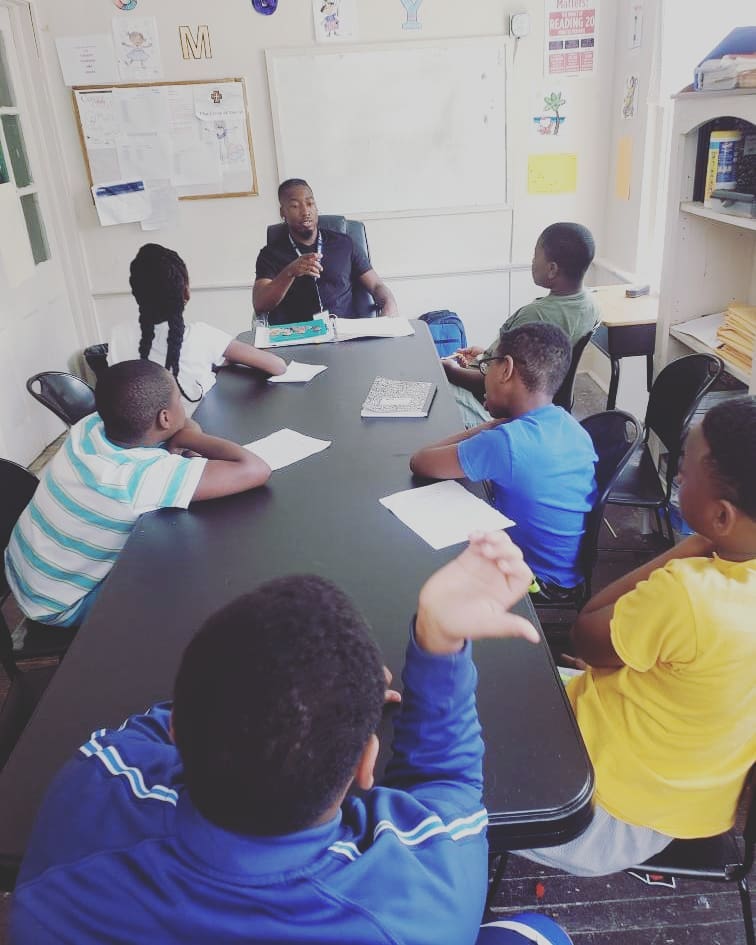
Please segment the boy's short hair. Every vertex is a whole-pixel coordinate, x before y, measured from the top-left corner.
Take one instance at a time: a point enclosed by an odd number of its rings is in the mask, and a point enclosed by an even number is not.
[[[542,392],[552,396],[556,393],[569,370],[572,354],[569,338],[560,327],[546,322],[533,322],[500,333],[496,355],[500,357],[508,355],[512,358],[519,375],[527,389],[532,392]]]
[[[573,280],[582,280],[595,254],[595,242],[589,229],[581,224],[570,222],[557,222],[546,228],[541,234],[539,238],[547,259],[556,263],[561,271]]]
[[[108,368],[96,385],[95,400],[97,410],[104,423],[106,435],[112,440],[122,443],[135,443],[152,428],[160,411],[168,406],[175,386],[174,380],[166,369],[151,361],[140,359],[121,362]]]
[[[743,396],[725,401],[707,411],[702,422],[704,436],[709,449],[708,463],[714,479],[722,493],[721,497],[727,499],[751,518],[756,519],[756,396]]]
[[[298,186],[304,186],[311,190],[312,189],[306,180],[297,178],[292,178],[284,181],[278,186],[278,195],[279,203],[282,203],[287,192],[291,189]]]
[[[280,577],[241,597],[208,619],[185,651],[175,684],[173,713],[175,741],[183,763],[186,786],[194,805],[209,821],[234,832],[259,835],[281,835],[309,827],[336,802],[349,783],[361,753],[380,723],[386,687],[380,654],[365,621],[348,597],[330,581],[312,575]]]

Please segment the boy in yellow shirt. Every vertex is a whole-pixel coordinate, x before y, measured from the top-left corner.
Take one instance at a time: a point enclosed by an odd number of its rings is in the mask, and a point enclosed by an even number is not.
[[[517,852],[543,864],[581,875],[603,875],[638,864],[661,851],[674,838],[714,836],[732,826],[744,778],[756,758],[756,687],[752,686],[756,651],[756,396],[745,396],[714,406],[688,435],[679,475],[681,513],[697,533],[666,553],[608,586],[588,602],[571,630],[575,653],[591,667],[569,683],[567,691],[597,775],[594,820],[583,835],[562,846]]]

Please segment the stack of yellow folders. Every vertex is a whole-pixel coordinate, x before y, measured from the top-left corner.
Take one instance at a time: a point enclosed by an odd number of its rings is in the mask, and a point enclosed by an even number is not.
[[[756,307],[740,303],[732,303],[726,311],[724,322],[717,332],[717,338],[722,344],[717,353],[728,361],[747,372],[751,372],[754,347],[756,340]]]

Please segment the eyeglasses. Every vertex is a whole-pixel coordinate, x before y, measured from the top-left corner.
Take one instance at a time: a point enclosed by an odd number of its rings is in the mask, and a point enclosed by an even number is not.
[[[477,365],[479,370],[481,374],[485,376],[489,372],[489,363],[496,361],[504,360],[504,358],[500,356],[490,356],[479,360]]]

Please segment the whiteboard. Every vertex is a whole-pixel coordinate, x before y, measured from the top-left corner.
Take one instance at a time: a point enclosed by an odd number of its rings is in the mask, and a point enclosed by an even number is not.
[[[280,180],[299,176],[311,182],[320,206],[334,212],[359,215],[413,210],[426,211],[498,206],[506,203],[506,40],[502,37],[327,49],[279,49],[266,51],[278,165]]]

